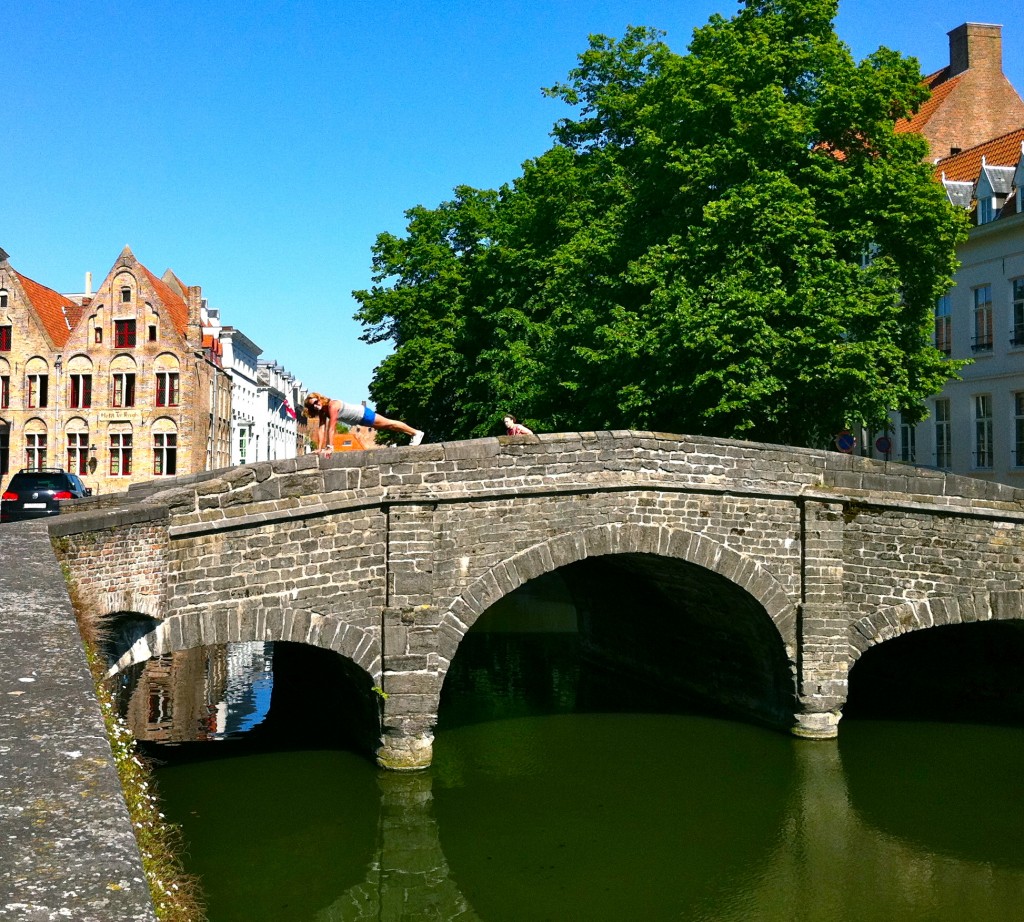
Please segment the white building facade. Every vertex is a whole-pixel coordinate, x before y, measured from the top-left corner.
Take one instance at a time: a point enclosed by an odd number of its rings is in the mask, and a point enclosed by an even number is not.
[[[231,376],[233,385],[231,436],[231,465],[247,464],[256,459],[258,448],[257,418],[260,396],[257,375],[258,358],[263,350],[240,331],[232,327],[221,327],[220,338],[223,348],[223,362],[225,368]]]
[[[938,162],[937,169],[954,204],[972,209],[972,226],[968,241],[957,250],[961,264],[951,290],[935,305],[935,346],[954,359],[971,359],[958,381],[950,381],[939,395],[929,400],[929,418],[913,427],[896,420],[895,459],[1024,488],[1024,191],[1024,132],[1024,128]]]
[[[277,362],[260,359],[263,350],[239,329],[221,324],[219,312],[205,307],[203,315],[204,331],[218,339],[223,366],[230,376],[232,384],[231,419],[231,465],[295,458],[303,446],[299,432],[305,428],[294,408],[301,407],[305,394],[300,381]]]
[[[261,461],[294,458],[300,453],[300,430],[305,431],[299,411],[305,398],[305,392],[300,381],[277,362],[260,360],[258,364],[257,375],[259,392],[256,435],[259,448],[258,456],[253,459]]]

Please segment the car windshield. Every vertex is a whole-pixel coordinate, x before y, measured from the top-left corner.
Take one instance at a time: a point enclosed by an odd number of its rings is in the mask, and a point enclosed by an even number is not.
[[[60,475],[36,475],[26,476],[18,474],[12,479],[9,489],[14,492],[30,490],[42,491],[51,490],[56,491],[68,489],[67,479]]]

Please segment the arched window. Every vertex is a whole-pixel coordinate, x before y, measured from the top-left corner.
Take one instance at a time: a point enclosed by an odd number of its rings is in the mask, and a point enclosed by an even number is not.
[[[178,358],[171,354],[166,353],[157,357],[154,364],[156,380],[155,397],[155,406],[160,407],[177,407],[180,403],[180,364]]]
[[[134,407],[136,403],[136,374],[137,366],[135,361],[130,355],[117,355],[110,364],[111,378],[110,407],[127,408]]]
[[[32,358],[26,363],[25,380],[25,406],[29,409],[44,408],[49,405],[48,396],[48,389],[49,367],[46,360],[38,356]]]
[[[74,409],[84,409],[92,407],[93,366],[92,361],[86,355],[78,354],[71,357],[67,363],[68,392],[67,401],[68,407]]]
[[[7,409],[10,407],[11,390],[11,376],[10,365],[6,360],[0,359],[0,410]]]

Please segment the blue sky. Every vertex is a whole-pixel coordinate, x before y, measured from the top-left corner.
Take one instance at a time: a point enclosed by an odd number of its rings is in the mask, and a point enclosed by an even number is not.
[[[310,0],[113,3],[96,0],[7,0],[3,18],[0,244],[20,272],[58,291],[81,292],[87,270],[98,286],[125,244],[158,276],[169,266],[187,284],[198,284],[225,324],[239,328],[308,386],[351,401],[366,399],[373,370],[387,349],[360,343],[352,290],[370,286],[371,245],[379,231],[403,232],[405,210],[417,204],[432,207],[449,198],[456,184],[493,188],[519,175],[521,162],[547,149],[551,124],[566,113],[563,104],[543,97],[539,89],[564,79],[593,32],[620,37],[628,24],[660,27],[674,51],[684,52],[694,28],[716,12],[730,17],[738,7],[732,0],[519,0],[402,0]],[[836,30],[859,60],[882,44],[918,58],[926,74],[948,63],[948,31],[965,21],[1002,23],[1005,72],[1019,92],[1024,90],[1024,21],[1011,15],[1011,4],[965,0],[841,0]]]

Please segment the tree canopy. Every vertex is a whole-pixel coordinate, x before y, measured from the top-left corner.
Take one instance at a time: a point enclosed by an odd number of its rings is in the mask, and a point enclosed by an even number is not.
[[[572,108],[554,127],[552,148],[523,165],[522,175],[497,191],[457,187],[453,199],[434,209],[411,208],[405,237],[381,233],[373,249],[374,286],[355,293],[366,341],[394,344],[371,383],[371,395],[384,412],[411,420],[435,439],[492,434],[507,411],[537,430],[634,428],[822,446],[844,425],[883,428],[891,410],[914,422],[925,415],[924,398],[938,392],[958,368],[931,345],[934,301],[949,288],[966,222],[931,176],[923,138],[893,128],[928,98],[916,60],[882,48],[858,64],[833,30],[838,0],[747,0],[732,19],[716,16],[695,31],[687,54],[673,53],[658,30],[630,26],[620,40],[595,35],[566,81],[544,91]]]

